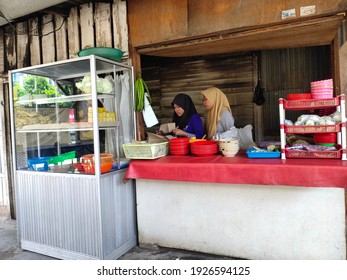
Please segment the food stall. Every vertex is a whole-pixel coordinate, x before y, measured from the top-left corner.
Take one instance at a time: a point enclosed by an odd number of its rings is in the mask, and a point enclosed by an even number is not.
[[[337,125],[305,126],[307,132],[317,131],[324,132],[328,129],[339,130],[338,135],[342,143],[336,151],[292,151],[283,146],[280,151],[272,153],[277,156],[250,156],[249,151],[240,150],[235,156],[226,157],[219,153],[202,156],[188,154],[183,156],[169,155],[152,160],[138,159],[131,161],[130,166],[125,175],[126,179],[136,179],[138,234],[139,244],[155,244],[159,246],[183,249],[247,259],[326,259],[346,260],[346,213],[347,163],[345,159],[345,120],[343,116],[341,123]],[[340,96],[325,103],[334,102],[338,105],[342,104],[341,113],[344,117],[344,97]],[[322,105],[322,100],[309,100],[310,106]],[[282,132],[290,128],[281,125]],[[279,100],[281,106],[287,101]],[[289,159],[283,158],[284,152]],[[302,125],[295,128],[302,129]]]

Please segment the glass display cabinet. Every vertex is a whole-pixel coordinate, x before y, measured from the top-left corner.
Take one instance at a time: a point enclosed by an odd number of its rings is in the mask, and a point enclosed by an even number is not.
[[[62,259],[115,259],[134,246],[137,241],[135,214],[135,189],[132,181],[123,181],[127,165],[121,144],[130,142],[135,136],[135,118],[133,106],[133,67],[111,60],[91,55],[52,63],[9,71],[11,107],[11,126],[18,229],[19,242],[22,248]]]

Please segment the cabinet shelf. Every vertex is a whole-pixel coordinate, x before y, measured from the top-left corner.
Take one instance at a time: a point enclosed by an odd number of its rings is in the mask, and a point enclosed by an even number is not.
[[[284,124],[284,131],[285,133],[298,134],[303,134],[322,133],[334,133],[341,132],[342,123],[338,123],[340,124],[330,125],[304,125],[306,126],[288,125]]]
[[[37,124],[24,126],[23,128],[17,128],[17,132],[22,133],[41,133],[48,132],[79,131],[88,131],[93,130],[93,123],[83,122],[78,122],[74,123],[70,123],[50,124]],[[113,129],[117,128],[120,124],[119,120],[114,122],[113,121],[111,122],[99,122],[99,129]]]
[[[51,104],[61,103],[66,102],[70,102],[87,101],[92,100],[92,94],[78,94],[80,95],[63,96],[46,98],[34,99],[19,100],[14,103],[17,104],[26,104],[30,103],[38,105]],[[103,99],[114,98],[115,94],[98,94],[97,97],[99,99]]]
[[[334,97],[336,98],[324,99],[316,99],[296,100],[286,100],[282,98],[281,97],[280,102],[283,102],[283,108],[286,110],[304,110],[315,109],[339,106],[341,101],[341,97]]]

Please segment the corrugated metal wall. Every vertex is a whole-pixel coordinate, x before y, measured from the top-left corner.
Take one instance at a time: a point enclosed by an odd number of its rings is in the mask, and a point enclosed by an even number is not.
[[[264,130],[265,138],[279,138],[279,113],[278,98],[286,98],[287,93],[297,93],[310,91],[310,82],[323,79],[327,79],[332,77],[330,59],[330,46],[319,46],[315,47],[262,51],[260,61],[261,75],[262,85],[265,89],[265,95],[266,101],[264,105]],[[286,117],[294,122],[303,111],[286,111]]]

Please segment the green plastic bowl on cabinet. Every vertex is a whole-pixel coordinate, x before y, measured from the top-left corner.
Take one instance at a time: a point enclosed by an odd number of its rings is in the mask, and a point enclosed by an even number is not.
[[[114,60],[120,62],[124,53],[123,51],[115,48],[107,47],[96,47],[92,48],[86,48],[78,52],[77,55],[81,57],[84,56],[94,55],[109,59]]]

